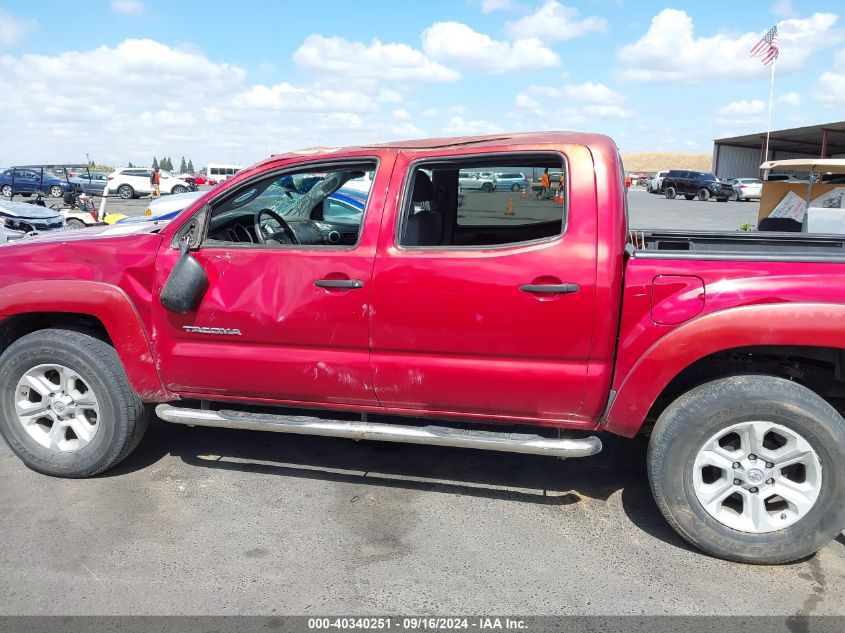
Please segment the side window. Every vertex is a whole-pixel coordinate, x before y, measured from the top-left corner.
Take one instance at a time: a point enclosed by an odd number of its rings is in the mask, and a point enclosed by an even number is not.
[[[479,159],[435,160],[418,163],[411,172],[398,232],[398,245],[404,247],[439,247],[466,248],[515,244],[560,236],[566,225],[568,191],[566,166],[562,156],[546,154],[530,155],[520,154]],[[524,178],[504,178],[518,174]]]
[[[349,247],[358,244],[363,219],[369,196],[369,188],[361,187],[356,181],[365,175],[371,181],[377,166],[374,160],[358,163],[343,163],[276,174],[242,184],[228,196],[213,207],[205,243],[211,245],[223,243],[262,247]]]

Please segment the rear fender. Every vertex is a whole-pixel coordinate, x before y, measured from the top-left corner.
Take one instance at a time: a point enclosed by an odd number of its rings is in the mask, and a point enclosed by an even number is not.
[[[629,437],[636,435],[654,403],[672,379],[688,366],[705,357],[718,352],[747,346],[790,345],[812,346],[845,349],[845,306],[836,304],[808,303],[785,303],[780,304],[739,307],[703,316],[678,327],[655,343],[637,362],[621,383],[605,417],[604,428],[610,432]]]
[[[103,324],[122,362],[131,385],[140,398],[146,402],[158,402],[172,399],[165,390],[157,373],[151,348],[136,308],[126,293],[118,287],[100,282],[77,280],[40,280],[13,284],[0,289],[0,315],[4,318],[23,314],[40,312],[80,314],[95,317]]]

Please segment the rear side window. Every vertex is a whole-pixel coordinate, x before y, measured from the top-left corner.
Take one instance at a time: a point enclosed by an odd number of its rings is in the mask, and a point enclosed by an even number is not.
[[[410,248],[469,248],[511,245],[556,237],[562,234],[566,225],[568,190],[565,161],[561,155],[547,154],[524,154],[489,158],[434,160],[417,162],[409,175],[397,237],[398,246]],[[508,182],[504,185],[477,175],[486,172],[499,172],[501,179],[524,176],[523,182]]]

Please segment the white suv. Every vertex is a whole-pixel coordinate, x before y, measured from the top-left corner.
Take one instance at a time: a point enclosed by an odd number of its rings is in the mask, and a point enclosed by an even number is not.
[[[113,171],[107,178],[107,188],[109,193],[116,193],[120,198],[125,199],[135,198],[143,194],[149,194],[154,190],[151,181],[151,175],[153,171],[151,168],[123,168]],[[190,183],[163,170],[160,170],[160,193],[165,194],[176,194],[188,192],[193,188]]]

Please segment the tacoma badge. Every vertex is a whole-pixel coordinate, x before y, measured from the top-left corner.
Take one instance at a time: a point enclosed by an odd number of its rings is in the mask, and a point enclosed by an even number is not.
[[[186,325],[181,328],[189,333],[210,334],[215,335],[238,336],[242,335],[239,329],[235,328],[204,327]]]

